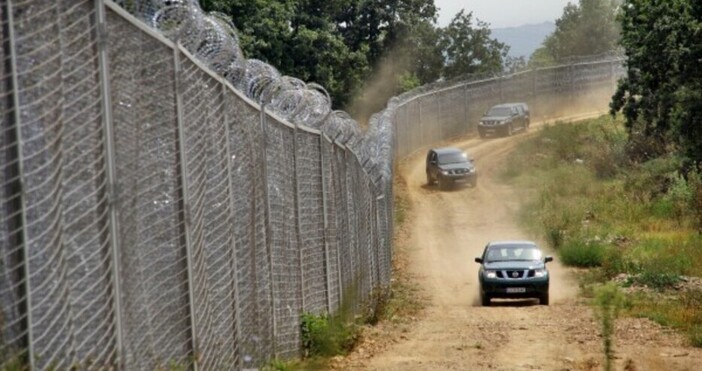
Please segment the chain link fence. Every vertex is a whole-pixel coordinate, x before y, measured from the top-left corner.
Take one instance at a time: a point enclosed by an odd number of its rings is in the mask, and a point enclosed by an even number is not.
[[[225,20],[188,15],[190,31],[210,43],[210,48],[186,39],[171,40],[130,14],[151,18],[163,28],[178,26],[165,19],[197,8],[189,1],[162,2],[171,8],[159,8],[151,1],[0,0],[2,26],[0,130],[0,368],[63,369],[153,369],[185,366],[210,370],[256,368],[274,357],[295,358],[301,353],[300,316],[304,313],[336,313],[343,305],[360,312],[374,288],[390,284],[390,221],[387,180],[368,170],[378,164],[364,156],[367,141],[342,113],[317,108],[326,101],[322,89],[308,84],[299,96],[287,89],[300,82],[286,77],[275,84],[252,72],[271,69],[253,60],[243,72],[241,58],[221,35],[231,31]],[[239,92],[251,90],[253,100]]]
[[[532,120],[553,120],[566,116],[606,111],[618,80],[624,73],[623,58],[614,56],[602,56],[600,60],[573,63],[566,65],[534,69],[510,75],[463,82],[437,84],[407,93],[399,97],[389,108],[396,116],[393,122],[395,155],[401,159],[416,150],[444,140],[476,132],[477,125],[481,117],[492,105],[509,102],[526,102],[529,106]]]
[[[393,234],[392,158],[404,157],[419,148],[473,131],[481,114],[491,104],[507,101],[527,101],[536,120],[603,109],[621,72],[621,59],[609,59],[534,70],[505,77],[427,87],[390,100],[386,109],[372,117],[365,132],[345,113],[331,110],[324,88],[281,75],[263,62],[243,59],[233,26],[223,17],[205,15],[195,0],[158,1],[152,0],[1,0],[0,5],[1,38],[0,145],[0,368],[63,369],[153,369],[183,366],[206,369],[240,369],[257,367],[274,357],[289,358],[301,355],[300,316],[304,313],[336,313],[342,308],[359,313],[373,296],[373,290],[390,284]]]

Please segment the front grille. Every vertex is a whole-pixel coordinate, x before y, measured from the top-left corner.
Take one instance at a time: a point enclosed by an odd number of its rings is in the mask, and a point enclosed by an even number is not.
[[[502,270],[496,272],[497,278],[510,279],[521,279],[529,277],[534,277],[534,270]]]
[[[483,124],[487,126],[495,126],[501,123],[499,122],[501,121],[495,121],[489,120],[491,121],[483,121]]]
[[[452,170],[449,170],[448,173],[454,175],[459,175],[469,173],[469,170],[467,169],[456,169]]]

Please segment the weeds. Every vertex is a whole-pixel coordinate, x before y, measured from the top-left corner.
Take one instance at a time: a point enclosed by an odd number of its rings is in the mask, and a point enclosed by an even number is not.
[[[685,159],[659,151],[655,144],[628,138],[622,122],[607,117],[579,123],[547,126],[534,137],[521,143],[503,175],[508,180],[519,184],[532,198],[525,200],[520,216],[525,226],[543,236],[566,265],[588,268],[582,276],[581,286],[583,295],[592,298],[601,315],[604,333],[618,310],[619,299],[610,286],[598,287],[622,273],[628,274],[630,284],[655,289],[644,294],[627,294],[625,314],[646,317],[665,325],[675,327],[686,333],[692,345],[702,347],[702,293],[680,288],[681,276],[702,277],[702,169],[684,167]],[[611,352],[611,344],[605,344],[606,352]]]
[[[327,357],[342,354],[351,349],[356,340],[358,331],[357,325],[353,322],[349,322],[338,316],[330,316],[326,314],[316,315],[307,313],[302,316],[301,327],[303,349],[306,357],[324,356]]]
[[[614,349],[613,338],[615,327],[615,321],[623,305],[623,297],[616,285],[611,282],[600,287],[596,291],[595,302],[597,309],[598,319],[600,319],[603,342],[603,346],[605,357],[605,370],[612,370],[612,361],[614,358]]]

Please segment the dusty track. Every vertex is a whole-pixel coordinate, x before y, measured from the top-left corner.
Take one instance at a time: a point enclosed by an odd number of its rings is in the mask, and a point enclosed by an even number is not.
[[[486,369],[509,370],[539,369],[548,370],[577,370],[602,369],[601,339],[591,309],[578,298],[578,286],[570,271],[562,267],[557,260],[549,266],[552,273],[550,306],[540,306],[533,300],[499,301],[488,307],[478,307],[477,265],[472,259],[480,254],[486,242],[495,239],[535,239],[519,228],[515,218],[521,191],[498,181],[498,171],[518,141],[527,137],[523,133],[513,137],[483,140],[469,139],[452,144],[465,149],[475,157],[479,174],[478,187],[442,191],[426,186],[423,153],[418,153],[404,162],[400,169],[401,176],[406,180],[412,205],[408,258],[411,271],[430,300],[424,314],[400,335],[390,330],[376,334],[376,338],[388,337],[378,353],[370,356],[367,350],[352,354],[341,368],[380,370],[481,370]],[[617,369],[640,370],[702,370],[702,350],[685,347],[682,338],[646,320],[636,319],[621,319],[618,324],[615,342]]]

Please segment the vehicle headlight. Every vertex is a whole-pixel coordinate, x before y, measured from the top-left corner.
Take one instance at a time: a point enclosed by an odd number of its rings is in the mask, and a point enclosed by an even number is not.
[[[545,269],[536,269],[535,272],[534,276],[538,278],[547,276],[548,275],[548,271]]]
[[[484,273],[487,279],[488,278],[496,278],[496,272],[494,271],[485,271]]]
[[[448,175],[450,172],[447,170],[441,170],[441,173],[444,175]]]
[[[475,173],[476,171],[476,169],[474,168],[470,168],[468,172],[471,173]]]

